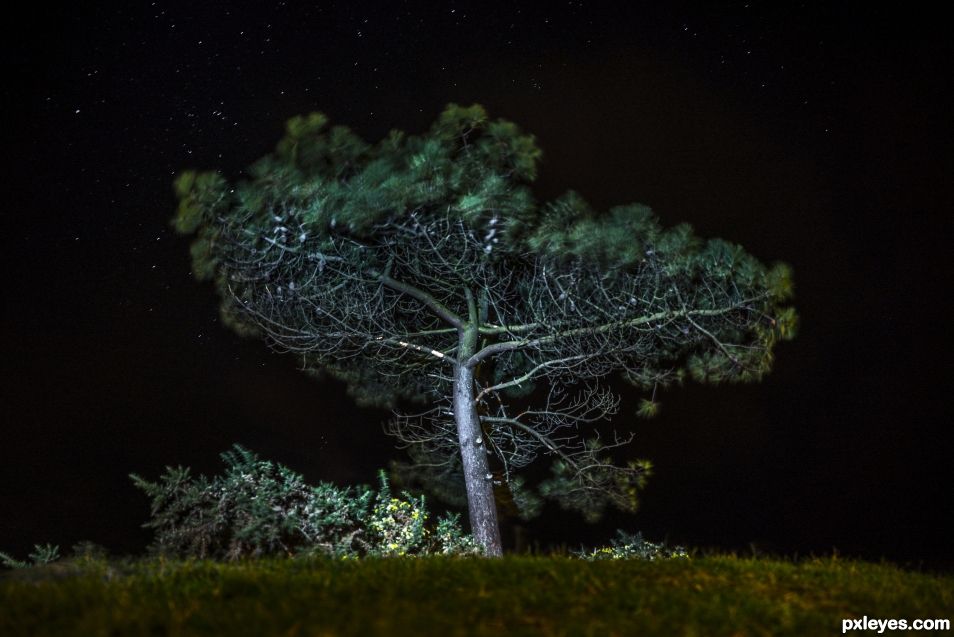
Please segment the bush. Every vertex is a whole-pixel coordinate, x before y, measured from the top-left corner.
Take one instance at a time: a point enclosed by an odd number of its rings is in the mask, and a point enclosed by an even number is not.
[[[400,498],[393,495],[385,472],[379,472],[380,486],[377,492],[366,486],[340,488],[328,483],[308,486],[302,476],[277,463],[260,459],[252,452],[236,444],[233,449],[220,455],[227,466],[222,475],[193,477],[188,467],[171,467],[154,483],[131,473],[132,482],[151,498],[151,519],[143,525],[156,531],[149,552],[166,557],[230,560],[253,557],[319,555],[337,557],[440,555],[479,555],[483,552],[475,540],[461,529],[459,514],[446,514],[431,522],[423,496],[416,498],[403,491]],[[615,559],[654,560],[689,556],[685,549],[647,542],[639,532],[634,535],[619,531],[611,546],[575,554],[586,560]],[[14,569],[47,564],[60,559],[58,546],[37,544],[28,561],[17,560],[5,553],[0,553],[0,564]],[[73,546],[73,561],[89,562],[106,559],[107,550],[88,541]]]
[[[151,520],[144,525],[157,531],[151,552],[167,556],[225,559],[279,555],[326,555],[344,557],[428,554],[472,554],[478,552],[476,543],[462,532],[456,517],[441,517],[434,528],[427,527],[428,516],[423,498],[415,499],[405,493],[402,498],[392,497],[385,474],[381,472],[381,488],[377,494],[365,486],[341,489],[325,482],[313,487],[306,484],[300,475],[279,464],[259,459],[250,451],[236,444],[232,450],[221,455],[227,466],[224,474],[209,479],[203,476],[193,479],[188,468],[170,468],[153,484],[134,474],[130,478],[152,499]]]
[[[641,533],[630,534],[618,529],[616,538],[612,540],[610,546],[596,549],[588,553],[584,551],[577,554],[581,558],[592,561],[606,559],[628,559],[651,560],[678,558],[689,558],[688,553],[685,548],[678,546],[670,548],[663,543],[658,544],[647,541],[643,538]]]
[[[402,499],[392,497],[386,474],[381,470],[379,477],[381,486],[368,521],[370,543],[368,554],[380,556],[426,554],[465,555],[478,555],[481,551],[475,540],[461,529],[458,515],[452,514],[440,517],[434,526],[427,525],[429,515],[426,509],[424,497],[414,498],[405,492]]]

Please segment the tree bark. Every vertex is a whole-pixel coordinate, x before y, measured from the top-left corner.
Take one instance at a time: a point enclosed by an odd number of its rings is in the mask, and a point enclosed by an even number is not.
[[[475,402],[474,385],[474,367],[458,364],[455,368],[454,395],[453,402],[467,495],[471,530],[475,539],[488,556],[502,556],[502,548],[492,479]],[[461,333],[461,353],[471,354],[476,345],[477,329],[473,326],[467,326]],[[459,360],[465,360],[467,356],[461,356]]]

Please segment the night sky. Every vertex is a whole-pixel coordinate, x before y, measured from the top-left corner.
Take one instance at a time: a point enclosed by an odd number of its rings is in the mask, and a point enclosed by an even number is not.
[[[686,220],[701,234],[736,241],[762,260],[786,260],[794,269],[801,328],[798,339],[778,346],[775,371],[758,385],[669,389],[656,420],[635,419],[638,394],[627,391],[616,425],[637,432],[632,455],[652,459],[656,468],[638,513],[591,526],[551,505],[522,535],[541,546],[606,543],[617,526],[688,546],[792,555],[839,554],[953,569],[950,408],[951,148],[948,33],[939,15],[888,12],[869,3],[658,3],[449,3],[291,2],[238,4],[159,1],[29,9],[23,18],[4,20],[4,196],[3,405],[0,444],[0,550],[23,556],[35,542],[68,546],[86,538],[121,553],[140,553],[149,540],[147,499],[129,483],[128,472],[156,477],[165,465],[185,464],[205,474],[220,469],[218,454],[236,441],[303,474],[312,482],[373,483],[375,470],[399,455],[380,428],[387,412],[357,409],[344,397],[342,385],[312,381],[259,341],[242,340],[220,325],[213,287],[191,279],[187,240],[171,232],[173,174],[185,168],[218,169],[231,178],[273,147],[290,116],[318,109],[372,141],[394,128],[421,133],[448,102],[480,104],[535,134],[544,153],[536,193],[543,200],[573,187],[599,208],[636,201],[652,206],[667,226]]]

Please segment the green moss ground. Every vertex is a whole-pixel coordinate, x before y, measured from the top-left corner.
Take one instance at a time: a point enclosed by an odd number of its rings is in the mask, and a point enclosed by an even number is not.
[[[0,579],[0,636],[128,635],[582,635],[605,636],[700,635],[840,635],[842,617],[907,618],[949,618],[954,617],[954,577],[910,572],[889,565],[829,559],[793,562],[708,556],[691,560],[590,562],[560,557],[513,557],[496,560],[440,558],[400,558],[369,560],[273,560],[231,564],[196,562],[67,563],[8,572]]]

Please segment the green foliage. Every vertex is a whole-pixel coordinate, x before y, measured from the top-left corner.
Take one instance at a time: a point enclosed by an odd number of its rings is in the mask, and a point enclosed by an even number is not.
[[[798,327],[798,316],[793,307],[788,307],[781,310],[778,315],[774,320],[773,324],[779,337],[784,340],[791,340],[796,336]]]
[[[59,547],[48,543],[43,545],[38,544],[34,545],[34,550],[28,556],[27,560],[18,560],[6,553],[0,552],[0,564],[8,568],[25,568],[35,566],[40,566],[54,562],[60,558]]]
[[[10,555],[4,552],[0,552],[0,564],[8,568],[25,568],[31,565],[28,562],[20,560],[15,559]]]
[[[307,249],[313,254],[329,249],[328,236],[346,235],[354,240],[398,240],[383,229],[414,216],[422,223],[439,216],[459,220],[483,236],[491,220],[496,224],[488,234],[487,259],[507,259],[522,255],[593,263],[621,277],[652,265],[678,286],[733,289],[732,299],[713,296],[713,304],[760,298],[750,309],[751,316],[726,317],[752,328],[735,333],[713,334],[717,339],[742,341],[730,353],[712,351],[711,339],[665,339],[653,359],[660,363],[685,361],[666,372],[709,383],[758,380],[771,366],[771,348],[777,340],[793,338],[798,321],[794,310],[785,304],[793,295],[791,269],[783,263],[767,268],[735,244],[718,239],[703,241],[685,223],[664,229],[651,209],[641,204],[615,206],[600,215],[574,190],[550,202],[537,206],[530,189],[541,154],[532,137],[507,120],[492,121],[482,106],[449,104],[426,133],[412,136],[395,130],[377,144],[367,144],[345,126],[330,126],[326,115],[316,112],[290,119],[275,152],[261,159],[248,171],[252,179],[231,186],[216,172],[184,171],[173,183],[180,207],[172,223],[178,232],[195,235],[192,247],[193,273],[199,280],[214,280],[222,298],[222,322],[243,335],[260,335],[262,330],[246,312],[259,306],[248,280],[277,275],[302,287],[315,280],[315,268],[305,267],[292,271],[273,270],[236,273],[222,261],[241,257],[230,253],[223,236],[236,232],[264,248],[277,241],[287,250]],[[394,382],[388,391],[372,378],[376,375],[328,359],[306,363],[345,381],[358,401],[390,407],[401,397],[421,398],[427,389],[404,387]],[[645,381],[637,370],[626,375],[637,384],[660,383],[660,371],[648,371]],[[528,394],[534,387],[532,380],[506,390],[511,397]],[[493,373],[499,376],[510,371],[504,361]],[[509,364],[516,371],[522,362],[516,356]],[[367,266],[381,268],[384,264],[369,261]],[[526,267],[517,259],[512,268]]]
[[[214,171],[200,172],[189,170],[179,174],[174,182],[174,189],[179,202],[178,210],[172,224],[176,231],[182,234],[192,234],[203,224],[209,222],[214,214],[222,209],[226,205],[227,183],[223,177]]]
[[[365,237],[374,225],[396,215],[406,215],[410,210],[439,209],[443,213],[448,210],[473,223],[495,214],[508,219],[507,237],[515,231],[521,217],[528,213],[533,200],[525,186],[534,179],[540,154],[532,135],[524,135],[516,125],[502,120],[491,122],[481,106],[463,107],[449,104],[426,135],[410,136],[396,130],[375,146],[365,142],[344,125],[327,128],[328,118],[320,112],[289,119],[285,134],[273,154],[260,159],[249,171],[254,180],[229,189],[218,174],[187,171],[178,176],[173,186],[180,205],[173,224],[180,233],[189,234],[210,223],[224,205],[239,214],[252,213],[243,221],[247,229],[271,221],[265,210],[271,201],[294,203],[312,236],[340,228]]]
[[[368,526],[370,533],[369,543],[375,548],[373,552],[380,555],[405,555],[421,549],[425,539],[425,524],[427,517],[423,496],[417,499],[411,498],[404,500],[392,496],[386,475],[383,471],[379,473],[380,487],[374,507],[371,511]]]
[[[250,451],[237,445],[221,455],[226,465],[225,473],[210,478],[191,476],[189,468],[169,467],[156,483],[131,474],[132,481],[151,498],[151,520],[143,525],[156,531],[152,552],[169,556],[224,559],[278,555],[380,556],[414,554],[471,552],[472,541],[465,537],[451,517],[437,521],[439,532],[425,525],[428,517],[423,498],[415,499],[404,493],[404,499],[393,497],[383,473],[380,491],[376,494],[366,487],[341,489],[325,482],[313,487],[306,484],[300,475],[279,464],[260,459]]]
[[[538,516],[542,510],[544,503],[543,499],[536,491],[527,485],[525,479],[521,476],[515,476],[510,479],[508,485],[513,503],[517,511],[518,516],[525,521],[530,520]]]
[[[461,530],[458,514],[441,515],[434,525],[427,525],[428,516],[423,495],[416,498],[405,492],[402,498],[393,498],[386,474],[382,471],[379,475],[380,485],[375,504],[367,521],[369,536],[367,555],[384,557],[393,556],[436,554],[449,555],[479,555],[481,550],[472,537]]]
[[[784,263],[776,262],[765,274],[765,284],[767,289],[780,301],[787,301],[792,299],[794,295],[794,285],[791,267]]]
[[[588,443],[592,452],[585,458],[590,465],[582,476],[578,467],[568,461],[558,460],[551,465],[551,476],[539,484],[538,488],[541,495],[557,502],[562,508],[579,512],[587,522],[595,523],[601,519],[607,506],[611,506],[625,512],[635,512],[638,507],[638,496],[652,470],[652,464],[646,460],[635,460],[627,462],[624,466],[617,466],[608,454],[601,454],[599,442],[591,439]]]
[[[641,399],[637,411],[637,415],[643,418],[652,418],[658,415],[660,408],[660,403],[656,401],[647,399]]]
[[[611,540],[610,546],[598,548],[588,552],[582,551],[576,555],[589,561],[609,559],[616,560],[624,559],[653,560],[680,558],[690,558],[685,548],[678,546],[670,548],[663,543],[653,543],[645,540],[640,532],[633,534],[628,533],[622,530],[617,530],[617,537]]]
[[[465,485],[461,469],[461,462],[459,454],[450,458],[438,457],[419,446],[409,446],[407,452],[410,462],[395,459],[389,465],[389,472],[394,483],[402,488],[416,492],[425,491],[448,505],[465,509],[468,503]]]
[[[317,112],[291,118],[275,151],[249,168],[250,179],[231,186],[216,172],[184,171],[173,183],[180,207],[172,223],[179,233],[195,235],[192,247],[193,274],[200,280],[214,280],[222,299],[222,322],[243,335],[260,335],[262,331],[247,311],[260,308],[250,280],[281,278],[303,287],[315,280],[314,257],[304,258],[305,266],[286,271],[271,267],[236,273],[226,262],[244,256],[233,254],[223,236],[238,233],[263,250],[277,243],[284,249],[319,254],[329,248],[328,237],[342,235],[350,240],[399,242],[386,228],[406,222],[412,214],[421,224],[441,216],[460,221],[483,237],[493,220],[486,259],[516,259],[511,266],[514,272],[527,266],[518,255],[595,264],[624,278],[652,265],[685,292],[723,287],[734,291],[731,299],[713,296],[712,304],[753,299],[749,316],[726,317],[751,328],[732,334],[713,334],[718,338],[743,340],[730,354],[712,351],[711,339],[664,339],[650,362],[669,363],[669,373],[710,383],[758,380],[771,366],[771,346],[778,340],[794,337],[798,317],[787,303],[794,294],[790,267],[780,263],[767,268],[738,246],[719,239],[703,241],[685,223],[664,229],[650,208],[641,204],[620,205],[598,214],[579,194],[571,190],[555,200],[538,206],[530,190],[541,154],[532,137],[508,120],[491,120],[482,106],[449,104],[426,133],[412,136],[396,130],[376,144],[368,144],[345,126],[330,126],[327,116]],[[400,398],[421,398],[427,389],[375,382],[373,369],[364,370],[327,359],[307,362],[346,382],[354,396],[363,403],[391,406]],[[660,383],[660,370],[650,370],[644,380],[638,371],[626,375],[639,385]],[[530,381],[506,390],[511,397],[528,394],[535,385]],[[509,363],[514,372],[526,361],[515,357]],[[498,377],[510,371],[504,361],[494,372]],[[518,293],[533,285],[517,278]],[[368,267],[383,268],[368,252]],[[267,261],[275,263],[276,249],[272,248]],[[633,298],[636,305],[652,302]]]
[[[61,561],[62,557],[58,546],[47,543],[42,545],[36,544],[26,560],[18,560],[6,553],[0,551],[0,565],[13,569],[29,568],[43,566]],[[79,541],[72,548],[68,560],[77,563],[86,563],[94,561],[103,561],[109,556],[106,548],[90,541]]]
[[[478,556],[483,554],[483,549],[477,543],[471,535],[464,532],[461,527],[459,514],[449,513],[439,518],[433,530],[429,543],[428,554],[441,555],[453,555],[462,556],[471,555]]]

